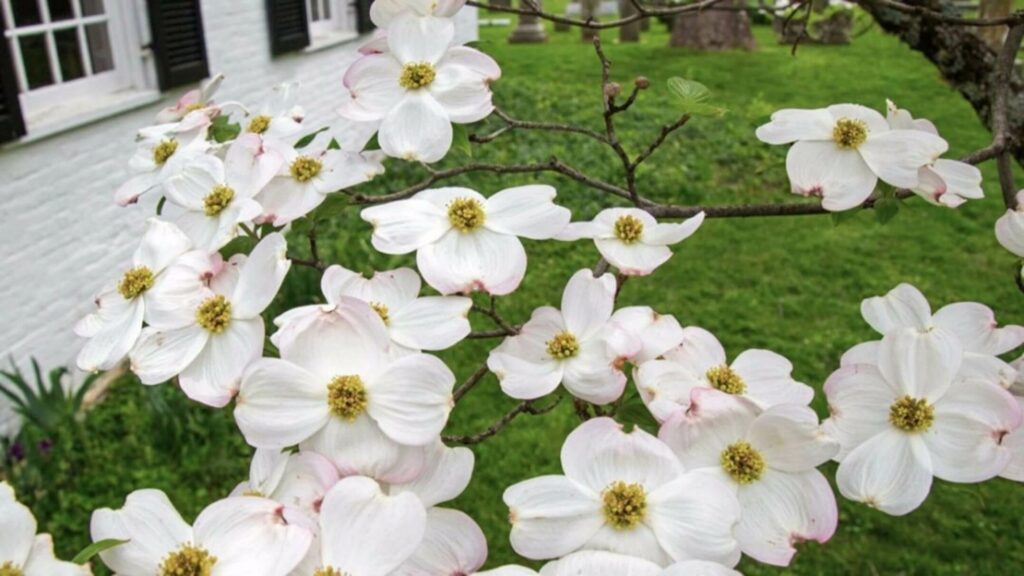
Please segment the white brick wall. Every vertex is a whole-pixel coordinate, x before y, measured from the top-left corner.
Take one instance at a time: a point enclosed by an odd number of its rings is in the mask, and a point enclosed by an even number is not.
[[[0,208],[5,218],[0,230],[0,320],[0,348],[4,365],[11,355],[23,367],[33,355],[45,368],[72,363],[82,342],[71,331],[74,322],[90,310],[92,297],[128,257],[139,239],[145,218],[153,213],[152,201],[121,209],[112,202],[113,191],[128,175],[126,164],[133,151],[134,130],[151,123],[156,110],[174,101],[184,89],[166,95],[165,101],[32,143],[0,148]],[[203,17],[211,72],[223,72],[227,78],[216,98],[221,101],[236,100],[259,105],[273,84],[285,81],[299,82],[297,102],[305,108],[311,126],[330,122],[339,103],[342,73],[355,56],[360,40],[310,53],[299,52],[271,59],[264,0],[202,0]],[[476,9],[465,9],[458,17],[461,41],[476,39]]]

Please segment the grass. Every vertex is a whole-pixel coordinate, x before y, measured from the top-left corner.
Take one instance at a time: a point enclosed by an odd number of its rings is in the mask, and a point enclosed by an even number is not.
[[[708,221],[698,233],[676,249],[676,256],[651,277],[626,283],[619,305],[645,304],[716,333],[732,356],[751,347],[771,348],[794,361],[796,377],[819,388],[847,347],[874,336],[859,317],[859,301],[908,281],[920,287],[936,305],[959,300],[983,301],[994,308],[1003,322],[1024,323],[1024,307],[1012,279],[1013,258],[998,247],[991,229],[1002,208],[993,170],[987,169],[986,199],[952,212],[914,199],[887,226],[876,224],[872,213],[861,213],[837,226],[821,216]],[[756,27],[759,51],[709,54],[668,49],[665,29],[657,22],[639,45],[607,44],[615,79],[628,88],[638,74],[652,81],[633,111],[621,117],[621,136],[633,151],[679,113],[665,83],[673,75],[704,82],[729,112],[723,119],[696,119],[660,150],[640,174],[643,193],[660,201],[690,204],[797,201],[787,193],[783,148],[760,144],[752,132],[774,110],[784,107],[817,107],[849,100],[882,109],[886,97],[935,122],[950,143],[953,157],[987,144],[989,136],[965,101],[940,79],[932,65],[894,40],[870,30],[850,47],[802,46],[795,56],[776,44],[767,27]],[[249,454],[227,411],[216,412],[187,402],[172,388],[146,389],[127,379],[81,424],[58,433],[48,455],[33,450],[28,461],[7,472],[66,557],[86,545],[89,511],[99,506],[119,506],[129,491],[144,487],[164,488],[188,518],[246,477]],[[804,544],[791,568],[778,570],[743,561],[745,574],[1002,574],[1024,563],[1024,505],[1018,485],[998,480],[979,485],[936,484],[926,505],[904,518],[892,518],[857,504],[841,502],[840,530],[828,545]],[[498,58],[505,76],[495,87],[496,102],[515,117],[569,121],[599,129],[600,71],[591,48],[579,42],[577,33],[552,33],[548,44],[511,46],[503,42],[509,28],[483,28],[479,47]],[[545,416],[520,418],[495,438],[474,448],[478,460],[473,485],[452,505],[472,513],[488,535],[492,566],[517,561],[510,547],[502,489],[524,478],[559,471],[557,451],[576,421],[566,405]],[[537,306],[557,303],[566,280],[576,269],[592,265],[598,256],[590,243],[526,242],[531,266],[520,291],[500,303],[505,316],[520,322]],[[553,154],[598,177],[616,180],[615,157],[595,144],[577,136],[523,132],[474,150],[474,160],[500,162],[542,161]],[[369,248],[369,229],[353,210],[322,209],[320,239],[329,260],[363,271],[412,264],[414,258],[377,255]],[[488,192],[531,181],[552,183],[577,219],[588,218],[612,200],[562,178],[476,174],[450,181]],[[449,433],[479,432],[512,405],[489,376],[453,412]],[[316,275],[296,268],[268,316],[318,297]],[[471,341],[441,355],[461,379],[469,375],[497,342]],[[388,177],[366,187],[370,193],[395,190],[422,177],[414,168],[394,164]],[[825,415],[824,401],[819,395],[813,406]]]

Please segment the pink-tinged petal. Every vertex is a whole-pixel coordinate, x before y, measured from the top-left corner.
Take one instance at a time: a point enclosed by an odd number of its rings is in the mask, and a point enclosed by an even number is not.
[[[702,328],[695,326],[691,326],[683,329],[683,341],[678,347],[665,354],[665,358],[702,376],[711,368],[726,365],[726,354],[721,344],[713,334]]]
[[[52,537],[48,534],[39,534],[35,539],[28,559],[24,566],[24,576],[91,576],[91,571],[88,565],[80,565],[70,562],[58,560],[54,554]]]
[[[495,232],[539,240],[550,239],[562,231],[568,223],[571,217],[570,211],[553,203],[556,193],[553,187],[546,185],[528,185],[502,190],[486,200],[485,207],[486,217],[485,226]]]
[[[310,518],[315,518],[319,505],[326,493],[340,478],[338,470],[330,460],[317,453],[307,451],[289,454],[280,479],[273,490],[269,492],[268,496],[286,506],[300,511]],[[315,529],[315,521],[303,525]]]
[[[583,550],[546,564],[540,572],[541,576],[659,576],[662,568],[655,562],[634,556],[600,550]],[[515,576],[535,574],[531,571],[502,573],[501,576]],[[616,533],[628,537],[629,533],[616,532],[607,528],[601,532],[606,532],[613,541]],[[653,536],[649,530],[642,530],[648,540]],[[657,542],[653,540],[652,545],[657,547]]]
[[[810,539],[825,544],[837,530],[838,512],[835,497],[827,480],[819,471],[813,469],[798,473],[789,473],[768,469],[758,481],[740,487],[738,497],[743,511],[741,520],[736,530],[736,536],[744,553],[757,561],[777,566],[788,566],[797,551],[794,545]]]
[[[904,109],[899,109],[895,103],[887,99],[886,119],[891,129],[914,130],[923,130],[935,134],[939,133],[934,125],[929,121],[925,119],[914,119],[909,111]]]
[[[431,286],[445,295],[461,292],[466,293],[479,290],[495,295],[506,295],[517,289],[525,274],[527,262],[526,252],[518,238],[514,236],[499,234],[485,228],[465,233],[452,229],[438,242],[421,248],[417,253],[417,263],[424,280]]]
[[[225,498],[212,504],[202,511],[195,521],[196,544],[201,546],[217,559],[217,572],[245,574],[255,576],[273,576],[290,572],[304,557],[313,539],[311,532],[303,527],[288,524],[284,518],[282,505],[270,499],[255,497]]]
[[[451,393],[456,379],[450,369],[437,357],[424,354],[414,354],[397,359],[372,380],[366,382],[368,401],[367,412],[377,423],[386,435],[400,444],[418,446],[430,444],[437,438],[446,423],[453,404]]]
[[[771,407],[757,417],[749,429],[749,442],[763,457],[768,467],[788,473],[800,473],[817,467],[833,458],[839,450],[839,444],[833,439],[825,435],[820,428],[817,414],[810,407],[794,404],[785,404]]]
[[[139,197],[160,185],[161,182],[158,174],[153,172],[146,172],[133,177],[117,188],[114,195],[115,202],[120,206],[126,206],[136,203]]]
[[[423,297],[410,302],[391,312],[388,320],[389,334],[394,341],[401,345],[412,349],[433,351],[446,349],[458,343],[472,331],[468,316],[472,303],[470,298],[451,296],[442,297]]]
[[[613,483],[619,481],[641,484],[649,492],[666,483],[675,480],[684,470],[670,448],[653,436],[636,426],[629,432],[624,431],[623,426],[610,418],[602,417],[589,420],[577,427],[567,438],[561,450],[561,461],[565,476],[599,494]]]
[[[958,375],[958,379],[986,381],[997,384],[1005,389],[1012,389],[1019,377],[1019,372],[1010,364],[996,356],[965,352],[962,365]]]
[[[405,92],[398,82],[401,75],[402,67],[392,54],[371,54],[358,59],[346,71],[344,77],[344,85],[348,89],[350,96],[339,110],[339,114],[348,120],[361,122],[380,121],[400,102]]]
[[[561,310],[568,331],[581,341],[589,339],[603,329],[612,314],[617,286],[613,275],[608,273],[596,278],[590,269],[583,269],[576,272],[570,279],[563,292]]]
[[[432,163],[442,159],[450,149],[453,141],[453,131],[450,118],[444,107],[427,92],[418,91],[409,93],[387,113],[382,122],[378,134],[378,140],[383,151],[391,157],[412,161]]]
[[[579,549],[597,533],[605,523],[600,496],[565,476],[540,476],[513,485],[504,492],[503,499],[509,510],[509,518],[512,525],[510,537],[512,547],[521,556],[537,560],[560,557]]]
[[[877,365],[880,340],[858,343],[844,353],[840,360],[840,366],[843,367],[859,364],[864,364]]]
[[[475,458],[472,451],[464,447],[451,448],[438,441],[424,448],[426,463],[422,473],[413,481],[390,485],[390,492],[394,493],[406,491],[414,493],[429,508],[457,498],[468,486],[472,476]]]
[[[892,130],[879,134],[871,134],[868,138],[857,150],[872,172],[885,182],[893,186],[912,189],[918,185],[918,172],[921,167],[932,163],[948,149],[948,144],[939,136],[916,130]]]
[[[701,473],[690,472],[683,475],[676,480],[659,488],[648,496],[648,518],[645,523],[652,528],[662,547],[672,559],[677,561],[695,559],[712,561],[733,567],[739,560],[741,553],[733,532],[740,519],[741,508],[732,488],[715,476]]]
[[[30,555],[37,528],[37,522],[29,509],[15,499],[15,495],[10,485],[5,482],[0,484],[0,566],[8,562],[18,567],[23,566]]]
[[[563,385],[573,396],[597,404],[608,404],[620,398],[625,388],[627,379],[621,367],[623,359],[608,342],[609,338],[599,334],[595,339],[579,342],[579,350],[575,356],[562,362],[563,374]]]
[[[1020,427],[1022,415],[1016,399],[997,384],[981,381],[958,381],[934,406],[934,424],[921,435],[931,455],[934,476],[953,482],[980,482],[991,478],[1002,472],[1011,458],[1011,452],[1000,444],[1004,436]]]
[[[694,389],[689,410],[678,412],[662,425],[659,432],[659,439],[671,448],[682,463],[684,469],[715,468],[720,466],[722,452],[733,443],[747,440],[758,413],[757,407],[751,402],[741,397],[727,394],[711,389]]]
[[[233,188],[236,193],[248,198],[253,197],[267,185],[284,167],[285,159],[282,153],[274,148],[264,146],[264,140],[259,135],[251,133],[244,133],[237,138],[228,149],[224,160],[225,183]]]
[[[826,109],[809,110],[805,109],[783,109],[772,114],[770,122],[759,127],[755,133],[758,139],[769,144],[784,144],[804,140],[831,140],[834,120]]]
[[[471,123],[484,119],[493,112],[492,96],[489,79],[466,67],[450,64],[442,61],[436,69],[436,78],[427,89],[431,95],[446,112],[451,121],[457,123]]]
[[[740,354],[731,365],[732,369],[743,378],[746,388],[745,395],[764,407],[787,403],[806,405],[813,399],[814,391],[807,385],[799,382],[791,377],[792,364],[783,356],[767,350],[747,350]]]
[[[840,464],[836,479],[840,492],[845,498],[860,502],[894,516],[902,516],[919,507],[927,497],[932,483],[932,463],[928,450],[920,437],[891,428],[880,433],[866,441],[851,452]]]
[[[138,266],[145,266],[154,274],[160,273],[176,259],[191,248],[191,243],[188,237],[174,225],[151,217],[147,222],[147,228],[142,240],[133,257],[133,265]]]
[[[263,190],[255,198],[262,209],[262,213],[254,220],[258,223],[268,223],[277,226],[282,226],[309,213],[324,201],[325,195],[318,191],[313,181],[303,183],[296,180],[289,175],[274,177]]]
[[[267,307],[276,295],[291,265],[291,261],[287,259],[287,243],[281,234],[275,233],[262,239],[252,252],[241,270],[238,283],[230,299],[232,306],[232,317],[244,319],[255,318]]]
[[[1007,434],[1002,439],[1001,446],[1010,453],[1010,458],[1008,463],[1000,474],[1001,477],[1020,482],[1024,482],[1024,428],[1020,428]],[[1014,397],[1019,409],[1024,413],[1024,398],[1015,395]]]
[[[142,298],[124,299],[118,291],[110,291],[96,298],[97,311],[79,322],[75,329],[82,335],[78,328],[83,326],[88,334],[89,340],[78,354],[76,362],[79,368],[86,371],[107,370],[113,368],[123,360],[136,344],[141,334],[145,308]]]
[[[998,219],[995,226],[995,232],[998,242],[1006,249],[1019,257],[1024,258],[1024,210],[1008,210],[1005,214]],[[1024,206],[1023,202],[1018,206]]]
[[[145,302],[145,321],[150,327],[164,329],[182,328],[195,322],[195,311],[203,301],[214,295],[209,286],[218,273],[224,271],[226,267],[219,254],[210,254],[203,250],[196,250],[183,255],[156,277],[153,286],[142,295]],[[232,273],[225,272],[225,276]]]
[[[386,254],[405,254],[427,246],[440,240],[452,227],[444,210],[424,200],[414,198],[366,208],[360,214],[361,218],[372,225],[374,229],[372,239],[374,248]]]
[[[672,254],[671,250],[665,246],[654,246],[640,243],[626,244],[616,238],[611,239],[595,238],[595,244],[603,258],[625,275],[632,276],[644,276],[648,275],[671,258]]]
[[[697,560],[685,561],[674,564],[663,571],[659,576],[742,576],[739,572],[717,563]]]
[[[994,313],[990,308],[982,304],[971,302],[959,302],[945,306],[934,315],[933,322],[935,326],[945,329],[955,335],[963,345],[965,352],[969,352],[997,356],[1018,348],[1024,341],[1024,326],[1010,326],[998,328]]]
[[[861,364],[855,364],[842,367],[831,374],[823,387],[829,403],[830,418],[824,423],[823,427],[827,433],[839,442],[841,448],[835,459],[841,461],[853,450],[876,435],[890,428],[888,420],[889,407],[902,395],[901,391],[886,381],[875,365]]]
[[[216,186],[224,183],[224,165],[221,159],[212,155],[205,155],[195,158],[178,173],[166,180],[163,187],[167,198],[171,203],[187,209],[195,211],[204,209],[204,199]]]
[[[307,371],[284,360],[267,358],[254,361],[244,373],[234,413],[236,421],[247,442],[256,447],[279,449],[297,444],[313,435],[325,425],[329,418],[326,384]]]
[[[399,444],[387,437],[369,416],[363,415],[350,422],[332,417],[322,429],[300,445],[302,450],[309,450],[322,454],[333,462],[342,476],[360,475],[370,477],[385,483],[404,483],[412,481],[421,474],[425,466],[425,451],[423,447],[412,447]]]
[[[651,360],[641,364],[634,374],[634,380],[642,399],[659,422],[665,422],[677,412],[686,410],[690,404],[691,393],[694,389],[707,386],[700,376],[674,362],[665,360]]]
[[[338,304],[321,306],[315,313],[303,316],[297,321],[282,327],[276,340],[282,358],[304,368],[317,377],[324,385],[337,376],[358,375],[366,381],[382,369],[389,342],[385,327],[379,315],[365,302],[348,297],[339,297]]]
[[[871,195],[877,182],[877,177],[856,151],[838,148],[834,142],[798,141],[790,149],[787,155],[786,165],[793,192],[800,195],[822,197],[822,207],[830,211],[844,211],[859,206]]]
[[[423,540],[411,558],[391,574],[395,576],[420,576],[429,574],[446,575],[458,575],[475,574],[487,559],[487,543],[483,532],[473,519],[461,511],[439,508],[428,509],[425,534]]]
[[[449,18],[419,17],[413,14],[402,14],[395,18],[388,28],[388,47],[401,64],[422,63],[437,64],[444,56],[452,44],[455,32],[454,22]]]
[[[659,223],[651,229],[645,227],[642,237],[642,242],[646,244],[667,246],[676,244],[686,239],[696,232],[704,222],[705,216],[705,212],[701,212],[696,215],[685,220],[679,223]]]
[[[886,381],[898,387],[903,393],[915,398],[924,398],[933,402],[942,397],[949,388],[962,363],[963,347],[955,336],[945,330],[937,328],[924,333],[911,328],[896,329],[883,337],[879,350],[878,368]]]
[[[932,326],[931,310],[927,300],[917,288],[909,284],[902,283],[883,296],[867,298],[861,303],[861,313],[867,323],[880,334],[884,335],[898,328],[915,328],[921,330],[926,330]]]
[[[610,321],[624,330],[640,342],[640,349],[631,359],[633,363],[640,365],[647,361],[656,359],[682,343],[684,334],[681,326],[675,317],[667,314],[663,315],[646,306],[633,306],[619,309],[613,313]]]
[[[374,480],[364,477],[350,477],[342,480],[328,493],[321,507],[321,535],[324,565],[332,567],[346,574],[373,576],[387,576],[413,554],[423,539],[427,523],[427,514],[421,502],[412,494],[387,495]]]
[[[193,362],[180,373],[179,384],[188,397],[206,405],[219,408],[225,406],[238,391],[244,369],[262,355],[265,333],[262,317],[249,320],[232,320],[224,332],[210,335],[206,345]]]
[[[158,490],[138,490],[128,495],[122,508],[117,510],[106,508],[96,510],[92,516],[90,528],[91,537],[94,542],[110,539],[130,540],[126,543],[99,553],[104,564],[119,574],[156,574],[163,559],[182,544],[194,541],[192,528],[184,521],[164,493]]]
[[[973,165],[958,161],[940,158],[931,165],[930,170],[942,180],[945,186],[945,193],[940,200],[944,201],[946,196],[963,199],[979,199],[984,197],[984,192],[982,188],[982,175],[980,170]]]
[[[185,370],[200,354],[206,346],[211,334],[198,325],[191,325],[183,328],[163,331],[150,328],[144,328],[138,342],[130,354],[131,369],[144,384],[159,384],[166,381]]]

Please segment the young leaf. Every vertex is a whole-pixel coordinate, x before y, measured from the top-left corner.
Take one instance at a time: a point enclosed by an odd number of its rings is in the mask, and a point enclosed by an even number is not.
[[[210,127],[210,136],[215,142],[222,143],[230,141],[237,137],[241,131],[241,127],[238,123],[232,124],[228,116],[221,115],[215,118]]]
[[[894,218],[899,212],[901,203],[897,198],[887,196],[879,199],[875,202],[874,206],[877,222],[882,225],[886,224]]]
[[[129,542],[129,540],[111,539],[106,539],[94,543],[88,546],[78,553],[72,560],[73,564],[84,565],[99,553]]]
[[[300,149],[305,147],[309,145],[315,139],[317,135],[329,128],[323,127],[311,133],[304,136],[297,141],[295,145],[295,149]]]
[[[453,124],[453,139],[452,150],[463,154],[467,157],[472,158],[473,154],[472,147],[469,138],[469,132],[467,126],[463,124]]]
[[[673,77],[668,80],[668,89],[682,101],[682,108],[685,113],[696,115],[711,116],[722,116],[727,110],[710,104],[711,92],[706,86],[698,82],[677,77]]]

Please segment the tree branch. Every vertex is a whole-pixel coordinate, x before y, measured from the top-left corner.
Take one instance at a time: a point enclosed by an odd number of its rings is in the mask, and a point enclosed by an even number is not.
[[[497,434],[516,418],[522,414],[539,415],[549,412],[560,404],[562,397],[558,396],[547,405],[538,406],[535,399],[523,401],[514,408],[502,416],[495,422],[483,431],[472,435],[445,435],[441,438],[448,444],[455,445],[471,445],[479,443]]]

